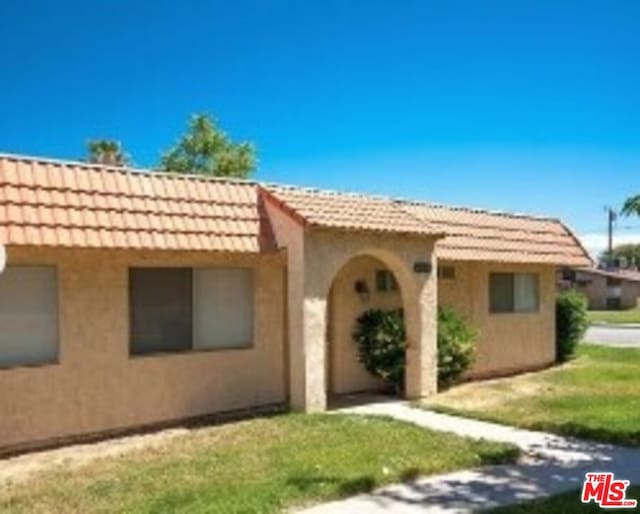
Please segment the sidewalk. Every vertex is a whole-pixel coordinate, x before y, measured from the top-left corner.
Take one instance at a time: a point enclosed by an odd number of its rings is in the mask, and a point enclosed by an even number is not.
[[[512,443],[521,448],[526,455],[516,464],[487,467],[420,479],[410,483],[393,485],[347,499],[320,505],[302,511],[306,514],[387,513],[461,513],[534,499],[581,488],[586,471],[611,471],[635,484],[640,483],[640,449],[628,448],[579,440],[436,413],[411,407],[407,402],[396,401],[342,409],[338,412],[360,414],[385,415],[430,429],[450,432],[463,436]]]
[[[591,322],[589,326],[617,329],[640,329],[640,323],[613,323],[607,322],[601,321],[603,322]]]

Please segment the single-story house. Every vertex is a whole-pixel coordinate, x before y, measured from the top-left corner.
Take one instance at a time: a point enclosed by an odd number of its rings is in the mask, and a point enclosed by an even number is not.
[[[149,172],[4,154],[0,159],[0,245],[7,247],[7,265],[0,277],[0,448],[15,450],[97,434],[167,423],[217,412],[282,405],[298,411],[323,411],[331,395],[364,390],[377,386],[359,364],[351,337],[356,317],[369,307],[403,307],[408,340],[406,396],[421,398],[436,392],[436,310],[438,303],[450,305],[464,315],[479,332],[477,358],[470,377],[485,377],[544,367],[554,361],[555,271],[562,266],[588,266],[591,260],[572,232],[559,220],[237,180]]]
[[[559,284],[562,289],[573,288],[585,295],[589,303],[589,309],[596,310],[613,310],[630,309],[640,307],[640,272],[633,270],[613,269],[609,270],[596,268],[580,268],[578,269],[567,269],[559,271],[560,279]]]

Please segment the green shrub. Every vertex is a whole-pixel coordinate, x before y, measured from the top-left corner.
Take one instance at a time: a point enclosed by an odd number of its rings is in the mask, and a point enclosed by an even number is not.
[[[378,309],[372,309],[363,313],[357,320],[357,327],[353,337],[358,346],[360,360],[368,371],[375,376],[379,377],[387,384],[394,388],[397,393],[401,392],[404,386],[405,366],[405,354],[406,340],[405,329],[401,310],[385,311]]]
[[[564,362],[570,359],[574,356],[577,345],[582,339],[588,327],[587,308],[588,303],[586,297],[574,290],[569,290],[561,293],[557,296],[556,303],[556,360],[559,362]]]
[[[438,331],[437,335],[438,359],[438,382],[440,387],[447,387],[458,381],[463,372],[467,370],[473,361],[475,354],[476,331],[469,326],[462,317],[449,307],[438,307]]]
[[[397,392],[401,392],[404,387],[406,360],[405,354],[406,344],[406,334],[401,310],[386,311],[379,309],[371,309],[362,314],[357,321],[357,326],[353,337],[358,346],[359,359],[370,373],[380,378]],[[438,310],[438,381],[440,386],[445,387],[455,383],[472,362],[474,357],[476,332],[468,326],[464,319],[449,308],[441,307]]]

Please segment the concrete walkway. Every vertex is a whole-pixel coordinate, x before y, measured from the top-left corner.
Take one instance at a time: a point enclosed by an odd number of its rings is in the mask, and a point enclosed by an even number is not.
[[[420,479],[413,482],[389,486],[344,500],[324,504],[305,510],[304,514],[389,513],[463,513],[530,500],[580,488],[587,471],[612,471],[621,478],[628,479],[634,484],[640,484],[640,450],[568,438],[441,414],[414,408],[402,400],[341,409],[335,412],[388,416],[430,429],[450,432],[462,436],[512,443],[521,448],[525,454],[517,464],[492,466]]]

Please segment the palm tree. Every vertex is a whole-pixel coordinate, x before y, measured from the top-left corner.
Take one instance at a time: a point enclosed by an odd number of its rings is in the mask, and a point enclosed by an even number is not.
[[[96,164],[101,164],[119,167],[125,167],[129,162],[129,156],[123,151],[121,143],[115,140],[99,139],[89,140],[87,144],[88,157],[87,158],[88,162]]]
[[[635,215],[640,217],[640,194],[629,197],[624,203],[621,210],[621,214],[627,216]]]

